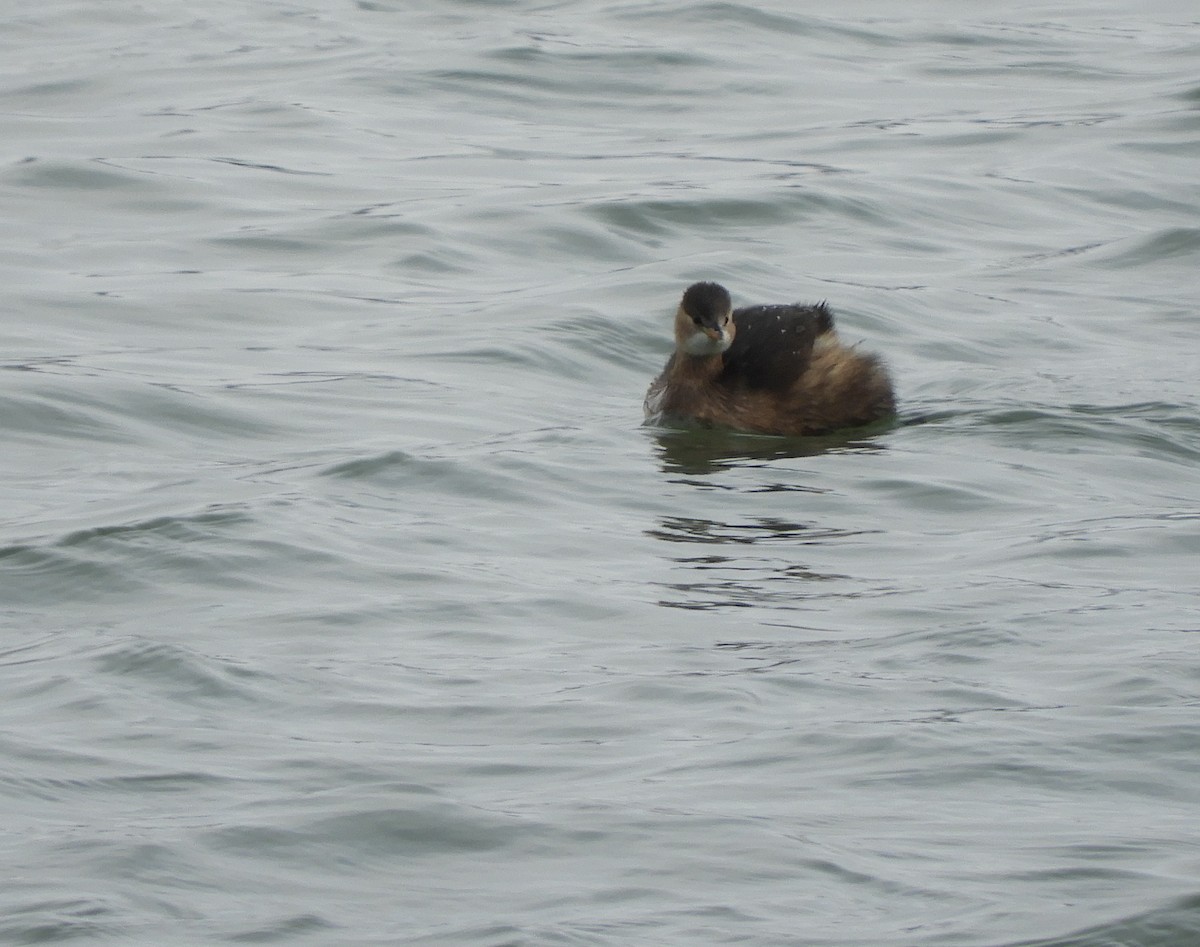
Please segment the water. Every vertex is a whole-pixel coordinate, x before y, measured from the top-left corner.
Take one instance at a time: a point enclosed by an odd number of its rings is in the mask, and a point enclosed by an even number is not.
[[[1200,542],[1200,426],[1195,375],[1200,22],[1192,3],[1014,4],[994,10],[941,2],[849,4],[806,14],[787,4],[700,3],[381,2],[78,4],[53,1],[10,14],[0,35],[0,279],[2,743],[0,941],[5,943],[576,944],[953,945],[957,947],[1190,947],[1200,941],[1200,687],[1194,578]],[[895,426],[802,442],[643,428],[640,398],[669,351],[669,318],[682,287],[700,277],[724,281],[739,303],[829,299],[846,337],[888,356],[904,407]]]

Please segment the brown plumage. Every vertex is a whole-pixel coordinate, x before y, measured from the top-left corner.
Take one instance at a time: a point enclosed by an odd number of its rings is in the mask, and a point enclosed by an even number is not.
[[[720,284],[706,282],[692,285],[684,293],[675,317],[676,350],[646,394],[645,407],[647,417],[678,420],[772,435],[811,435],[877,421],[895,414],[895,399],[888,372],[877,356],[843,345],[835,332],[832,314],[825,304],[752,306],[733,310],[729,294]]]

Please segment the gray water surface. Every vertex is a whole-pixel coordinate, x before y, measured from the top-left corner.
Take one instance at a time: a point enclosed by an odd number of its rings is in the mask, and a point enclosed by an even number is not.
[[[0,943],[799,945],[806,947],[1191,947],[1200,942],[1200,706],[1196,565],[1200,547],[1197,274],[1200,249],[1200,18],[1192,2],[975,5],[851,2],[805,14],[788,3],[690,2],[365,2],[49,3],[9,12],[0,31],[0,688]],[[670,349],[670,317],[684,285],[719,279],[740,303],[829,300],[845,338],[887,356],[903,405],[895,425],[801,441],[643,427],[640,399]]]

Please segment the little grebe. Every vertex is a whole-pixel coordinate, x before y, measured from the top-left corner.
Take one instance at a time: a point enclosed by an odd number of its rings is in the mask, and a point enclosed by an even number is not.
[[[833,315],[825,305],[763,305],[733,309],[729,292],[717,283],[699,282],[686,289],[675,316],[676,349],[645,396],[647,417],[676,419],[770,435],[810,435],[873,422],[895,414],[895,399],[888,372],[878,357],[841,344],[833,325]]]

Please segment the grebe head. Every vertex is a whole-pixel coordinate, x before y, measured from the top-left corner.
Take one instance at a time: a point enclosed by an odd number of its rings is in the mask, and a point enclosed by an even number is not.
[[[678,347],[687,354],[699,357],[717,355],[727,350],[732,343],[735,329],[732,319],[732,303],[730,295],[724,287],[712,282],[699,282],[690,286],[684,293],[677,312],[675,329]]]

